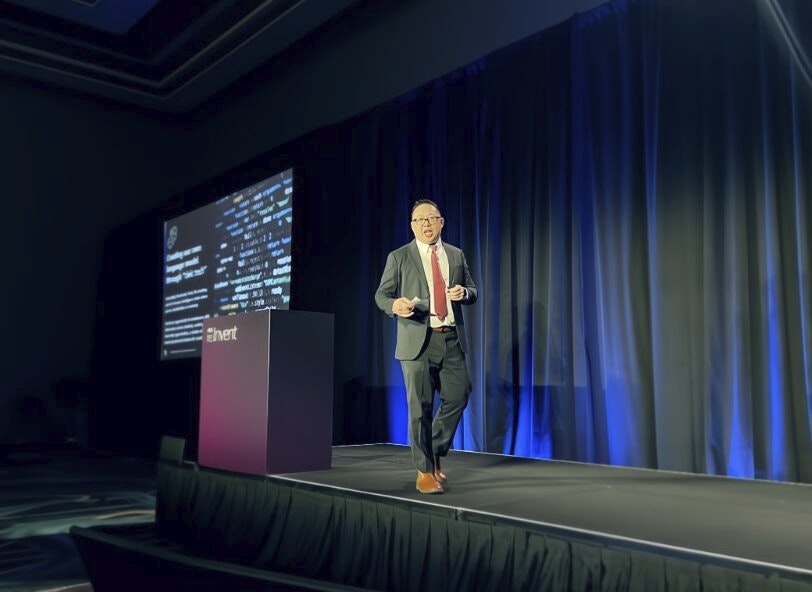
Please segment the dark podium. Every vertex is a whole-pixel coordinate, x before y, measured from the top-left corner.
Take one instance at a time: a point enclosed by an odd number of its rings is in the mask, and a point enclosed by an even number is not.
[[[207,319],[203,325],[198,464],[207,467],[260,475],[329,469],[331,465],[333,388],[333,318],[331,314],[301,311],[264,309],[260,311]]]

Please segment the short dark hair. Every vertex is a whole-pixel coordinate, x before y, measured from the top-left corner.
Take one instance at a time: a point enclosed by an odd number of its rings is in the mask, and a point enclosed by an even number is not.
[[[420,199],[415,201],[411,209],[410,216],[412,216],[416,208],[422,205],[430,205],[434,207],[441,215],[442,213],[436,203],[428,199]]]

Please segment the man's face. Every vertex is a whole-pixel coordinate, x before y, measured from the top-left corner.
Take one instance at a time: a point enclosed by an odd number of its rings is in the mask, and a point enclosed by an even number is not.
[[[444,221],[437,209],[429,204],[422,204],[413,210],[412,217],[411,228],[417,240],[427,244],[432,244],[436,242],[440,236]]]

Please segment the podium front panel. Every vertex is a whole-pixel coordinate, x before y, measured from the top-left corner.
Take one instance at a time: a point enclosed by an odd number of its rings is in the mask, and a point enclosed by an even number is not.
[[[218,317],[204,321],[203,331],[198,462],[203,466],[256,474],[264,474],[267,444],[267,412],[269,314],[265,310],[255,313]]]

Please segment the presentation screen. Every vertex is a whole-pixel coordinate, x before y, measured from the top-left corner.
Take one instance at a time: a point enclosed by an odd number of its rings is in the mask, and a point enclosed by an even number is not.
[[[164,223],[163,297],[161,360],[199,356],[201,351],[202,323],[207,318],[268,308],[288,310],[290,301],[293,170],[288,169]]]

